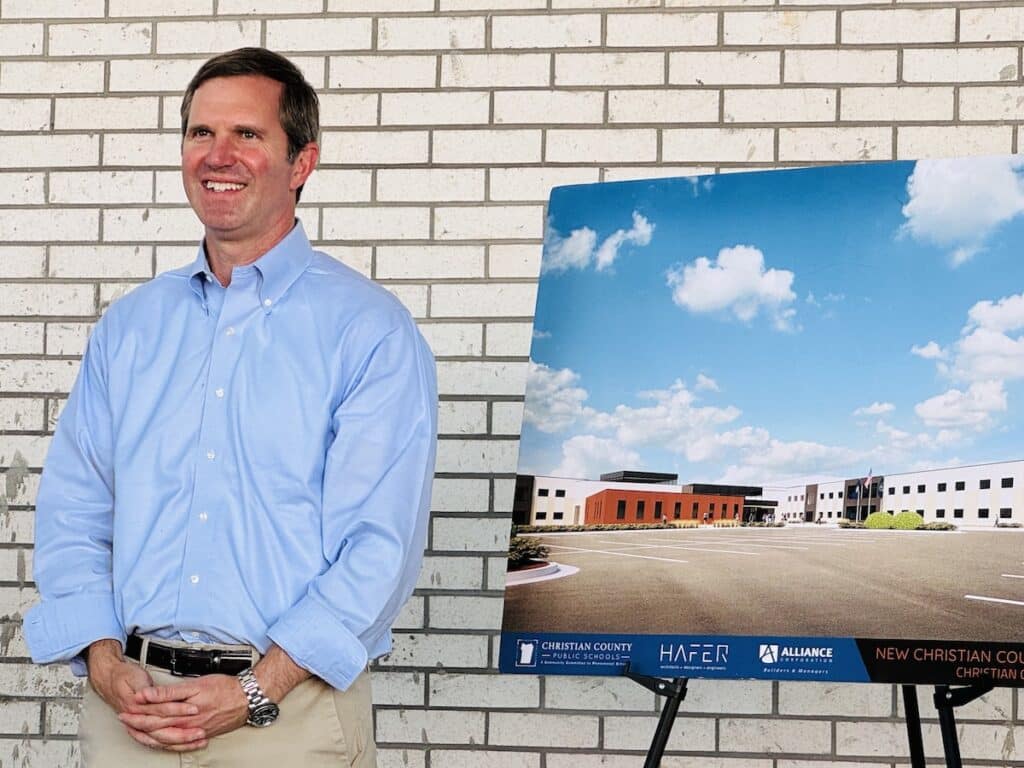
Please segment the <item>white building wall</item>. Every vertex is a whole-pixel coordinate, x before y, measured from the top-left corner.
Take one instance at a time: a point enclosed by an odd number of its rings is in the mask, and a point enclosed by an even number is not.
[[[630,483],[555,477],[554,476],[535,476],[530,515],[530,525],[580,525],[584,523],[586,498],[605,489],[620,489],[638,491],[657,491],[678,493],[681,489],[681,484],[655,483]],[[559,497],[559,492],[565,494]]]

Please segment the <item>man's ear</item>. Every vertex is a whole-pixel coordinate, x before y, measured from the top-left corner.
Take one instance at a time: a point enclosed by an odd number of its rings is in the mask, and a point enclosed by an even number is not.
[[[293,166],[289,188],[293,192],[303,185],[316,167],[319,157],[319,145],[315,142],[310,142],[298,152],[292,164]]]

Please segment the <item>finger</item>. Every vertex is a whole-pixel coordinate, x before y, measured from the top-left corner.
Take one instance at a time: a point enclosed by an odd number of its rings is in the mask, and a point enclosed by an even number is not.
[[[139,743],[149,748],[162,748],[163,745],[158,742],[147,733],[134,729],[126,725],[126,729],[130,736]]]
[[[134,697],[136,702],[140,704],[155,703],[161,703],[173,701],[182,701],[198,693],[200,689],[195,684],[187,683],[164,686],[148,686],[136,692]]]
[[[169,718],[175,718],[186,717],[198,714],[200,708],[193,703],[183,702],[170,702],[154,704],[141,704],[130,702],[122,711],[132,714],[139,714]]]
[[[117,715],[120,721],[134,729],[148,733],[167,728],[192,728],[197,727],[194,723],[190,723],[188,718],[168,717],[161,717],[127,712]]]
[[[158,741],[148,734],[131,728],[126,725],[126,729],[131,737],[143,745],[149,748],[175,752],[183,752],[192,751],[205,748],[208,744],[208,740],[204,738],[188,742],[176,744],[165,744]]]
[[[195,727],[179,728],[181,727],[166,727],[147,732],[149,736],[157,741],[163,746],[169,746],[180,745],[202,740],[206,739],[206,734],[203,729]]]

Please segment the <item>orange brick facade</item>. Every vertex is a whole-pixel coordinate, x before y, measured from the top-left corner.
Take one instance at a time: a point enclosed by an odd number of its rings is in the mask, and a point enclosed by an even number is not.
[[[745,497],[653,491],[635,491],[616,489],[607,489],[587,497],[585,505],[585,525],[664,522],[697,520],[708,524],[720,520],[741,520]]]

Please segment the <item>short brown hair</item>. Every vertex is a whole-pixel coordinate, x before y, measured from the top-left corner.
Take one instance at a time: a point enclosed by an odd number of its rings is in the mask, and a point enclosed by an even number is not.
[[[191,104],[196,90],[206,81],[214,78],[253,75],[263,76],[282,83],[283,88],[279,106],[279,120],[288,140],[288,161],[293,162],[300,151],[308,144],[317,140],[319,129],[319,102],[316,93],[297,67],[284,56],[261,47],[244,47],[215,56],[204,63],[190,81],[185,91],[180,108],[182,137],[186,134]],[[302,193],[300,187],[296,196]]]

